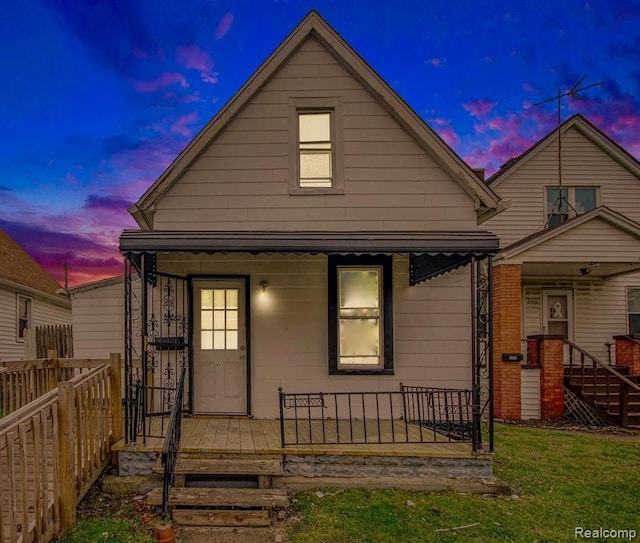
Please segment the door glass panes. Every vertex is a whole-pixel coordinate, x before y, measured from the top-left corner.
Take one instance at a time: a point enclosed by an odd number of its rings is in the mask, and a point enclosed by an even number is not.
[[[331,187],[333,176],[331,138],[331,112],[301,112],[298,116],[299,154],[299,165],[300,187],[306,188]]]
[[[339,323],[339,363],[345,365],[380,365],[381,325],[381,285],[379,269],[352,269],[338,269]]]
[[[592,210],[596,208],[596,188],[579,188],[575,187],[575,208],[576,214],[582,214]]]
[[[628,288],[627,291],[628,317],[628,322],[629,334],[640,334],[640,288]]]
[[[238,289],[224,289],[200,289],[200,320],[201,350],[238,350],[238,326],[239,322]]]
[[[568,339],[568,326],[567,301],[567,295],[549,295],[547,303],[548,305],[547,323],[548,327],[548,334],[560,336]]]

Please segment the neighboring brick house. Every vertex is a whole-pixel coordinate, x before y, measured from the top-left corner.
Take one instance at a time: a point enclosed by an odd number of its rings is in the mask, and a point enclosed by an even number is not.
[[[604,363],[629,365],[634,373],[640,374],[640,366],[633,361],[638,358],[638,344],[621,338],[617,340],[618,356],[616,361],[616,336],[640,333],[640,163],[626,151],[584,117],[576,114],[561,125],[561,160],[559,164],[558,129],[554,130],[516,159],[510,161],[488,180],[488,185],[508,203],[505,211],[489,219],[484,225],[500,237],[501,251],[494,260],[494,312],[495,412],[497,417],[509,419],[548,417],[562,415],[562,352],[559,365],[543,368],[502,360],[502,353],[527,353],[527,337],[553,335],[566,338]],[[558,187],[560,174],[562,181],[561,193]]]
[[[33,330],[37,325],[71,324],[71,301],[60,285],[19,246],[6,232],[0,230],[0,360],[12,360],[24,358],[25,352],[25,341],[28,330]]]

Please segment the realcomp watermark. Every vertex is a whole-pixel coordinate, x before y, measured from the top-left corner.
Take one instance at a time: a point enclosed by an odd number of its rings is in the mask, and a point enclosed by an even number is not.
[[[636,529],[622,529],[604,528],[602,527],[596,528],[574,527],[574,537],[584,539],[605,539],[609,540],[618,539],[632,541],[638,536]]]

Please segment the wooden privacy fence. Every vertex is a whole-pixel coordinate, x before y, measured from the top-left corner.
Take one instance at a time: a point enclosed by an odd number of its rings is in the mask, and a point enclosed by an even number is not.
[[[75,522],[75,507],[111,459],[111,446],[122,437],[121,366],[120,355],[112,355],[108,360],[59,360],[57,364],[67,368],[86,368],[84,372],[66,381],[58,382],[55,388],[0,420],[0,543],[30,543],[35,541],[46,543],[52,540],[56,532],[70,528]]]
[[[44,358],[51,350],[55,351],[58,357],[73,358],[73,339],[72,326],[61,324],[59,325],[48,325],[36,326],[35,331],[36,353],[36,358]]]

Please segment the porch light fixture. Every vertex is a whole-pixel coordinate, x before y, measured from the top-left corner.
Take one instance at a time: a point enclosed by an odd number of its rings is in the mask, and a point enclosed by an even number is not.
[[[267,288],[269,284],[268,281],[264,280],[260,282],[261,291],[261,295],[264,297],[266,297],[267,293]]]

